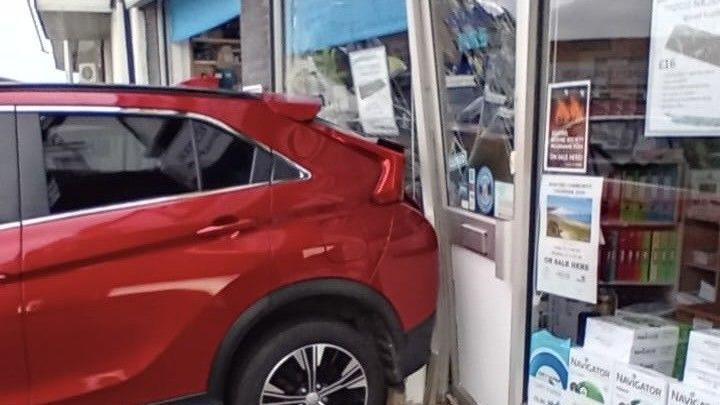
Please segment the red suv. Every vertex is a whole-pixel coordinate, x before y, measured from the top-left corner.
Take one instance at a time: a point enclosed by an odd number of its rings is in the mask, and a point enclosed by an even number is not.
[[[403,201],[404,155],[386,143],[374,144],[316,121],[317,103],[293,102],[276,95],[259,96],[194,89],[10,85],[0,87],[0,359],[0,404],[64,402],[95,404],[135,403],[332,404],[381,404],[387,385],[397,384],[426,362],[437,295],[437,244],[433,228],[411,204]]]

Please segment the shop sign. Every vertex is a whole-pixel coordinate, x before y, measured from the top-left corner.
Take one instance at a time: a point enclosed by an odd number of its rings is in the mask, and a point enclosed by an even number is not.
[[[603,177],[555,175],[544,175],[541,183],[539,211],[540,215],[538,250],[538,271],[537,289],[544,292],[593,304],[597,302],[598,262],[598,254],[600,239],[600,210],[603,182]]]
[[[350,52],[349,56],[360,120],[365,134],[380,136],[399,136],[399,131],[396,123],[387,63],[386,47],[376,47]]]
[[[590,94],[591,85],[590,81],[576,81],[550,84],[548,91],[547,133],[545,139],[545,150],[544,167],[546,171],[577,173],[586,173],[587,167]]]
[[[712,0],[699,1],[679,0],[653,0],[646,116],[646,137],[657,137],[720,136],[720,1]]]

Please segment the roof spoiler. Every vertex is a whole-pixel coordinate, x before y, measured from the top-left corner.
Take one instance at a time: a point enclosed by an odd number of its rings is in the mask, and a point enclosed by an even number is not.
[[[322,106],[320,99],[313,97],[291,96],[275,93],[267,93],[260,96],[271,111],[275,113],[290,119],[301,122],[306,122],[314,120],[317,116]]]

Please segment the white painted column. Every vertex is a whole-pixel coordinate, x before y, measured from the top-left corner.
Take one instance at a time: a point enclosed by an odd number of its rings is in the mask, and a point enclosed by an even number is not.
[[[73,84],[73,59],[71,54],[70,41],[66,39],[62,41],[63,49],[63,56],[64,66],[66,78],[67,83]]]
[[[129,10],[129,16],[131,32],[132,47],[134,58],[134,65],[135,83],[139,85],[145,85],[149,84],[149,76],[147,60],[147,40],[158,40],[155,38],[147,38],[146,25],[144,12],[137,7],[134,7]]]
[[[111,83],[124,84],[129,84],[129,68],[127,48],[127,42],[124,15],[124,4],[122,0],[117,0],[111,15],[111,62],[113,76],[106,81]]]

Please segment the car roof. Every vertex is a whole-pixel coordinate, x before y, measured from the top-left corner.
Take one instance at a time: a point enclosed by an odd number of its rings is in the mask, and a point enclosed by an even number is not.
[[[0,92],[6,91],[51,92],[121,92],[125,93],[132,92],[147,94],[181,95],[188,96],[214,97],[257,100],[261,100],[260,95],[251,93],[234,91],[221,89],[215,89],[188,87],[155,86],[137,85],[78,84],[56,83],[50,84],[32,83],[6,82],[0,84]]]

